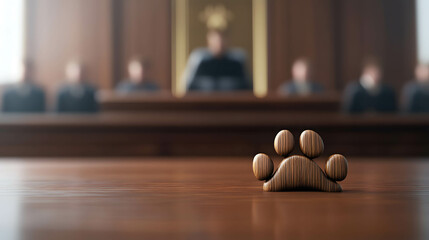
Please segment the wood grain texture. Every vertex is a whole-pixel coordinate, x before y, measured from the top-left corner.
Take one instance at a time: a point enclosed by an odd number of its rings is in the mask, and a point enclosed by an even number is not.
[[[274,142],[274,147],[277,154],[281,156],[286,157],[293,151],[294,145],[294,138],[292,134],[289,130],[281,130],[276,136]]]
[[[325,171],[328,177],[333,180],[336,181],[341,181],[345,179],[347,175],[348,169],[348,164],[347,160],[343,155],[339,154],[335,154],[331,156],[330,156],[328,160],[325,165]]]
[[[273,163],[267,154],[259,154],[254,157],[253,164],[253,171],[256,178],[262,181],[267,180],[263,187],[264,191],[278,192],[279,191],[311,190],[331,192],[339,192],[343,190],[340,185],[334,181],[343,181],[347,175],[347,161],[345,157],[339,154],[332,155],[328,160],[325,167],[328,178],[318,165],[314,161],[303,156],[292,156],[287,158],[282,161],[279,167],[273,176]],[[301,135],[300,140],[300,144],[302,152],[309,157],[318,157],[323,153],[324,147],[323,141],[319,134],[311,130],[306,130]],[[292,151],[294,146],[292,133],[288,130],[282,130],[275,136],[274,147],[276,152],[280,155],[285,157]]]
[[[272,161],[268,155],[261,153],[255,156],[253,160],[253,170],[255,177],[259,180],[267,180],[271,178],[274,170],[274,165]]]
[[[291,157],[284,159],[281,163],[277,171],[271,179],[264,183],[263,188],[264,191],[274,192],[283,191],[312,190],[330,192],[341,192],[342,188],[339,184],[331,180],[329,180],[320,168],[314,161],[302,156],[291,156]]]
[[[326,240],[340,239],[426,239],[429,234],[427,223],[429,216],[424,209],[429,209],[429,158],[355,158],[349,162],[349,177],[342,184],[344,192],[340,194],[329,194],[321,192],[301,192],[269,193],[262,191],[252,173],[248,158],[215,157],[113,158],[0,158],[0,190],[2,215],[0,222],[2,239],[63,240],[89,239],[94,240],[153,239],[162,240],[213,239],[232,240],[243,239],[250,240],[273,239],[310,239]]]
[[[303,131],[300,137],[300,146],[301,150],[306,156],[310,158],[310,159],[319,157],[323,152],[324,150],[324,144],[322,139],[319,134],[314,131],[310,130]]]

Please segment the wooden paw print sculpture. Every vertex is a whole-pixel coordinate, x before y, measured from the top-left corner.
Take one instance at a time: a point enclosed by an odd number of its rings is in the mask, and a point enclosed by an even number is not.
[[[342,187],[336,182],[346,179],[348,168],[348,163],[346,159],[343,155],[337,154],[331,155],[325,165],[325,173],[312,159],[319,157],[324,152],[324,144],[322,139],[315,131],[307,130],[301,134],[299,143],[302,153],[306,156],[299,156],[297,155],[288,157],[292,151],[294,146],[294,139],[292,133],[287,130],[282,130],[276,136],[274,142],[274,148],[277,153],[285,158],[280,164],[279,168],[275,172],[273,163],[269,156],[265,154],[257,154],[253,160],[253,172],[257,179],[265,182],[263,186],[264,191],[279,191],[310,190],[332,192],[342,192]]]

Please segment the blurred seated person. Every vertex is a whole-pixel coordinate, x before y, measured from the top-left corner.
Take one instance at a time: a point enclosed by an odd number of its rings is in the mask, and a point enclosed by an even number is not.
[[[199,91],[210,92],[229,91],[252,90],[253,88],[252,84],[248,76],[246,68],[246,57],[243,51],[236,49],[229,49],[227,46],[226,32],[221,30],[213,29],[207,33],[207,48],[198,49],[193,51],[190,56],[186,72],[186,80],[188,91]]]
[[[362,74],[360,80],[349,84],[344,92],[343,107],[344,111],[351,113],[377,112],[381,113],[394,112],[397,108],[396,98],[394,90],[389,86],[381,81],[382,75],[380,65],[374,60],[368,60],[364,65]]]
[[[279,87],[279,94],[286,95],[303,95],[318,94],[323,92],[323,87],[319,84],[310,80],[311,67],[309,63],[306,59],[302,58],[297,60],[293,63],[292,70],[292,80],[283,84]]]
[[[24,61],[20,67],[20,78],[18,83],[7,87],[3,93],[2,100],[2,108],[4,112],[45,112],[45,93],[43,89],[38,85],[34,82],[33,73],[33,64],[29,61]]]
[[[151,92],[158,91],[159,89],[158,85],[148,79],[146,75],[147,71],[147,67],[141,60],[137,59],[132,59],[128,64],[128,71],[129,79],[127,79],[118,84],[117,89],[116,87],[117,92],[122,93],[145,92]]]
[[[403,95],[403,110],[408,113],[429,113],[429,64],[419,64],[415,70],[415,81],[409,83],[404,87],[402,97]]]
[[[96,100],[96,88],[86,82],[83,73],[83,67],[80,63],[76,62],[70,62],[66,67],[66,79],[67,83],[62,86],[59,90],[57,94],[57,103],[56,108],[57,112],[84,113],[92,113],[98,111],[98,104]]]

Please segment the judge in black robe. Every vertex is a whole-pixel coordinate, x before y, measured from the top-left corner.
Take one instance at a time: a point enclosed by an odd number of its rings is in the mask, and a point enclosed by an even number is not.
[[[283,84],[279,87],[278,91],[280,95],[300,95],[302,96],[316,94],[321,94],[323,91],[323,86],[316,82],[310,80],[310,63],[304,58],[296,60],[292,66],[292,80]]]
[[[407,113],[429,113],[429,66],[426,64],[419,64],[416,68],[415,72],[416,80],[409,83],[404,87],[402,95],[403,111]]]
[[[59,90],[57,94],[56,103],[56,111],[62,113],[93,113],[98,111],[98,103],[96,99],[96,88],[90,84],[86,82],[82,76],[82,66],[78,63],[73,62],[69,63],[66,69],[67,83],[62,86]]]
[[[117,85],[116,91],[123,94],[143,92],[154,92],[159,91],[159,86],[154,82],[149,80],[146,75],[147,69],[146,65],[142,61],[138,59],[134,59],[129,62],[128,67],[128,71],[129,79],[124,80]]]
[[[20,77],[21,79],[19,83],[10,86],[5,89],[2,96],[2,108],[3,112],[30,112],[34,113],[39,112],[45,112],[45,92],[42,87],[38,85],[32,80],[33,78],[32,63],[29,61],[25,61],[21,66]]]
[[[235,49],[227,49],[226,44],[225,33],[217,30],[210,30],[207,36],[208,48],[197,49],[191,54],[186,72],[187,90],[192,91],[217,92],[233,91],[252,90],[253,87],[246,69],[246,59],[245,55],[241,50]]]
[[[374,63],[370,63],[365,66],[361,79],[359,81],[349,84],[344,92],[343,105],[343,111],[350,113],[363,113],[368,112],[389,113],[397,110],[397,102],[394,90],[389,86],[381,82],[381,72],[379,66]]]

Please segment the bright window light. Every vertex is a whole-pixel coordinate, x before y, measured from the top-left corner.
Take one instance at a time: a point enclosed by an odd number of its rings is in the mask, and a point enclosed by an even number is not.
[[[417,0],[417,28],[418,50],[418,57],[420,62],[429,62],[429,7],[429,1],[427,0]]]
[[[0,84],[16,82],[19,77],[19,69],[23,59],[24,43],[24,0],[0,0]]]

